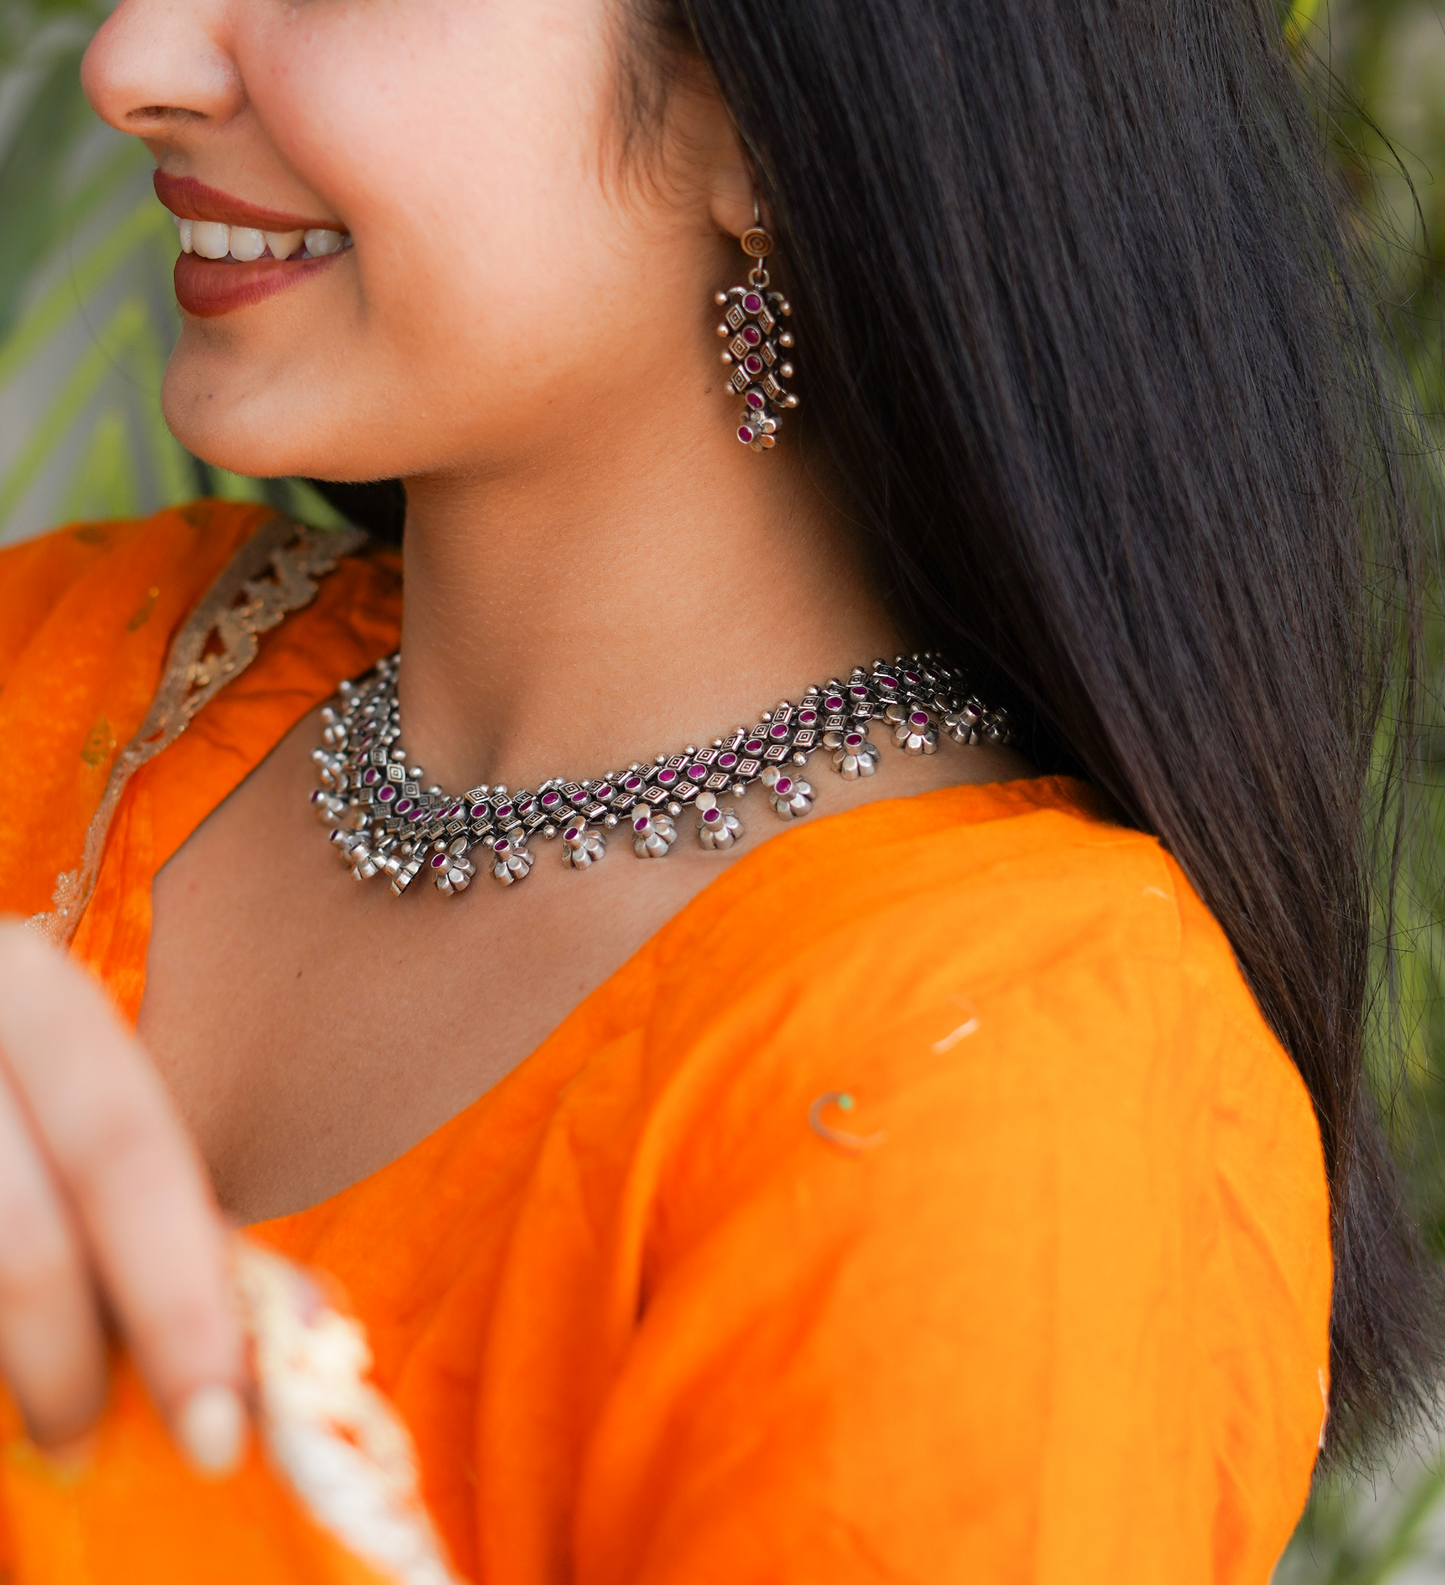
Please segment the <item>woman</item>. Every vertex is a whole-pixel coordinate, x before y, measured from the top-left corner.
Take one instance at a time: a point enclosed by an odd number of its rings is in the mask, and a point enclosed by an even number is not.
[[[402,553],[209,503],[137,524],[78,526],[0,561],[0,714],[22,770],[0,820],[0,905],[20,917],[2,952],[0,1360],[14,1402],[5,1497],[17,1580],[461,1577],[492,1582],[864,1579],[1264,1581],[1302,1506],[1325,1424],[1389,1421],[1429,1379],[1426,1291],[1360,1079],[1368,914],[1365,776],[1386,646],[1365,597],[1367,565],[1408,568],[1367,328],[1327,182],[1269,3],[857,0],[767,7],[712,0],[122,1],[87,56],[85,86],[103,118],[148,142],[179,230],[182,333],[164,388],[167,421],[198,456],[247,474],[406,481]],[[248,1359],[231,1297],[227,1223],[335,1280],[367,1330],[381,1388],[414,1436],[435,1551],[403,1560],[289,1461],[284,1434],[260,1457],[242,1403],[279,1418],[263,1289],[282,1269],[241,1256],[259,1359]],[[69,946],[139,1029],[140,1045],[37,933]]]

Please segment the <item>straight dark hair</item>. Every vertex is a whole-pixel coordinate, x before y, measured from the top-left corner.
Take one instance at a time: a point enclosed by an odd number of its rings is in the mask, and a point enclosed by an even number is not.
[[[621,78],[629,143],[659,123],[679,63],[700,53],[732,111],[778,236],[805,361],[803,442],[824,446],[851,513],[872,533],[901,613],[926,642],[969,664],[1031,724],[1027,750],[1040,769],[1080,773],[1111,799],[1121,819],[1160,837],[1227,934],[1248,985],[1310,1092],[1322,1138],[1333,1213],[1330,1458],[1359,1453],[1433,1412],[1441,1363],[1439,1282],[1412,1223],[1363,1069],[1368,1013],[1389,1050],[1394,898],[1416,670],[1417,537],[1391,415],[1404,378],[1382,362],[1356,218],[1269,0],[621,0],[632,32]],[[397,484],[354,489],[341,505],[399,538],[405,501]]]
[[[1035,723],[1031,752],[1041,768],[1078,768],[1138,828],[1158,835],[1225,930],[1256,1000],[1307,1084],[1322,1135],[1333,1209],[1332,1451],[1401,1430],[1432,1404],[1439,1356],[1435,1281],[1410,1220],[1363,1072],[1374,882],[1384,706],[1410,707],[1416,571],[1410,514],[1369,298],[1360,288],[1348,207],[1271,0],[635,0],[636,54],[627,87],[635,122],[658,107],[679,49],[700,51],[733,114],[779,237],[806,361],[811,430],[880,550],[915,632],[1007,684]]]

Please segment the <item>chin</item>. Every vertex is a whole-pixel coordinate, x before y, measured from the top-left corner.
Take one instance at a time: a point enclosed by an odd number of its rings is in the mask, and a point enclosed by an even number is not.
[[[262,379],[211,348],[188,347],[184,332],[166,373],[161,395],[163,417],[177,440],[202,462],[237,474],[254,477],[372,478],[385,452],[360,431],[342,394],[314,390],[305,395],[301,379]]]

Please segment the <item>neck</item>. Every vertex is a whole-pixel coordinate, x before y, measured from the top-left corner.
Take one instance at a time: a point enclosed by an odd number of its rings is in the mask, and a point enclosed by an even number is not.
[[[407,751],[429,779],[457,792],[478,783],[534,786],[547,776],[588,776],[720,735],[805,686],[903,648],[902,638],[878,599],[862,545],[810,474],[796,429],[771,454],[759,455],[666,414],[656,436],[634,433],[625,449],[604,439],[564,456],[558,448],[501,470],[409,479],[401,698]],[[697,419],[725,432],[727,415],[713,390]]]

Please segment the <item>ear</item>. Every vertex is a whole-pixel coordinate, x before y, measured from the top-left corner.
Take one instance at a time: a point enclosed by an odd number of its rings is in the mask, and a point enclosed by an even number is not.
[[[698,194],[719,230],[736,238],[755,223],[756,191],[752,171],[734,122],[710,73],[698,62],[674,88],[669,109],[673,135],[688,154],[688,162],[702,191]]]
[[[734,125],[719,96],[717,103],[726,124],[717,157],[712,165],[710,211],[714,220],[721,230],[736,238],[757,222],[757,197],[753,175]]]

